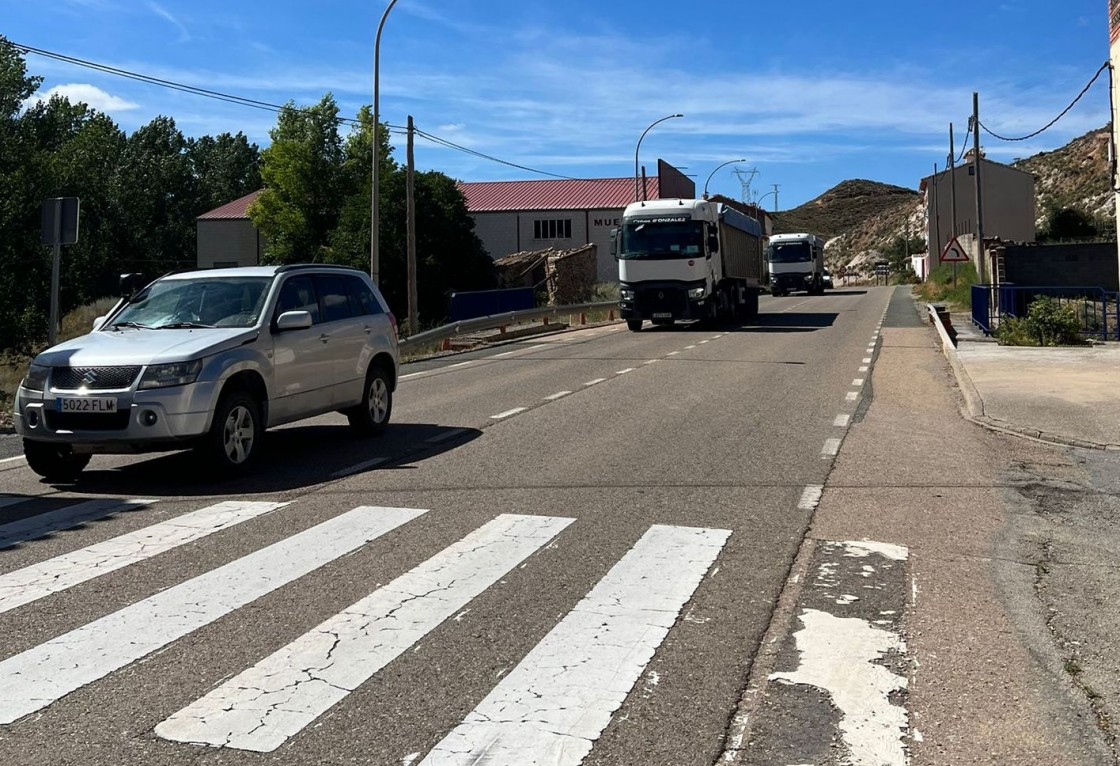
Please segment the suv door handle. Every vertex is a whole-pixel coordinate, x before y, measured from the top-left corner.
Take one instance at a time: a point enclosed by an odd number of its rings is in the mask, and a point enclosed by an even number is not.
[[[320,341],[324,343],[328,342],[330,335],[325,333],[321,333],[319,337]]]

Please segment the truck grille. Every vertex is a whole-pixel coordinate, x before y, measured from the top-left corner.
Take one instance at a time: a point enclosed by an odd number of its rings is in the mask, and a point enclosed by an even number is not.
[[[128,389],[141,371],[141,366],[121,366],[103,367],[54,367],[51,371],[51,388],[61,390],[76,390],[80,389],[99,390]]]
[[[126,408],[120,411],[111,413],[97,413],[61,412],[45,409],[43,413],[46,421],[47,428],[52,431],[71,431],[75,432],[94,431],[118,431],[125,430],[128,426],[131,413],[130,408]]]
[[[636,296],[638,308],[642,314],[647,316],[654,313],[671,313],[678,317],[687,311],[687,303],[685,291],[678,289],[652,289],[640,291]]]

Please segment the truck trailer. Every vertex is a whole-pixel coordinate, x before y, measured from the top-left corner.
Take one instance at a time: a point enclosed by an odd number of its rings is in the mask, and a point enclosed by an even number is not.
[[[679,320],[710,320],[751,319],[757,316],[759,292],[765,288],[762,227],[759,222],[726,205],[703,199],[662,199],[631,203],[624,211],[620,227],[612,232],[611,248],[619,267],[620,313],[631,331],[639,331],[647,318],[655,325],[670,325]]]
[[[776,297],[795,291],[804,291],[812,295],[822,295],[825,289],[824,240],[815,235],[806,233],[771,235],[766,251],[766,259],[769,270],[769,286],[771,294]]]

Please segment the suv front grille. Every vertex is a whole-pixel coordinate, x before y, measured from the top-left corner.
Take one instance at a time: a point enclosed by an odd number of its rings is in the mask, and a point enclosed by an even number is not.
[[[128,389],[141,371],[141,366],[120,366],[104,367],[54,367],[51,371],[51,389],[74,390],[80,389],[97,390]]]

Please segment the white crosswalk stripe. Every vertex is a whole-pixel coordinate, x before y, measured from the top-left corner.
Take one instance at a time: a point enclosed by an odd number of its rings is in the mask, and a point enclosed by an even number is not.
[[[226,501],[178,517],[0,576],[0,614],[36,600],[146,559],[282,507],[288,503],[264,502],[240,502]]]
[[[397,579],[358,602],[159,724],[155,729],[157,736],[178,741],[266,752],[274,750],[363,683],[566,528],[574,519],[503,514]]]
[[[129,500],[107,499],[87,501],[30,517],[0,526],[0,549],[41,537],[51,533],[75,527],[85,522],[103,518],[119,512],[132,510],[158,502],[153,499],[135,499]]]
[[[472,713],[430,752],[419,766],[454,766],[486,763],[576,765],[582,761],[618,709],[731,534],[727,531],[654,525],[577,606],[497,686]]]
[[[11,723],[143,657],[349,552],[424,514],[425,510],[363,506],[215,569],[0,662],[0,723]]]

